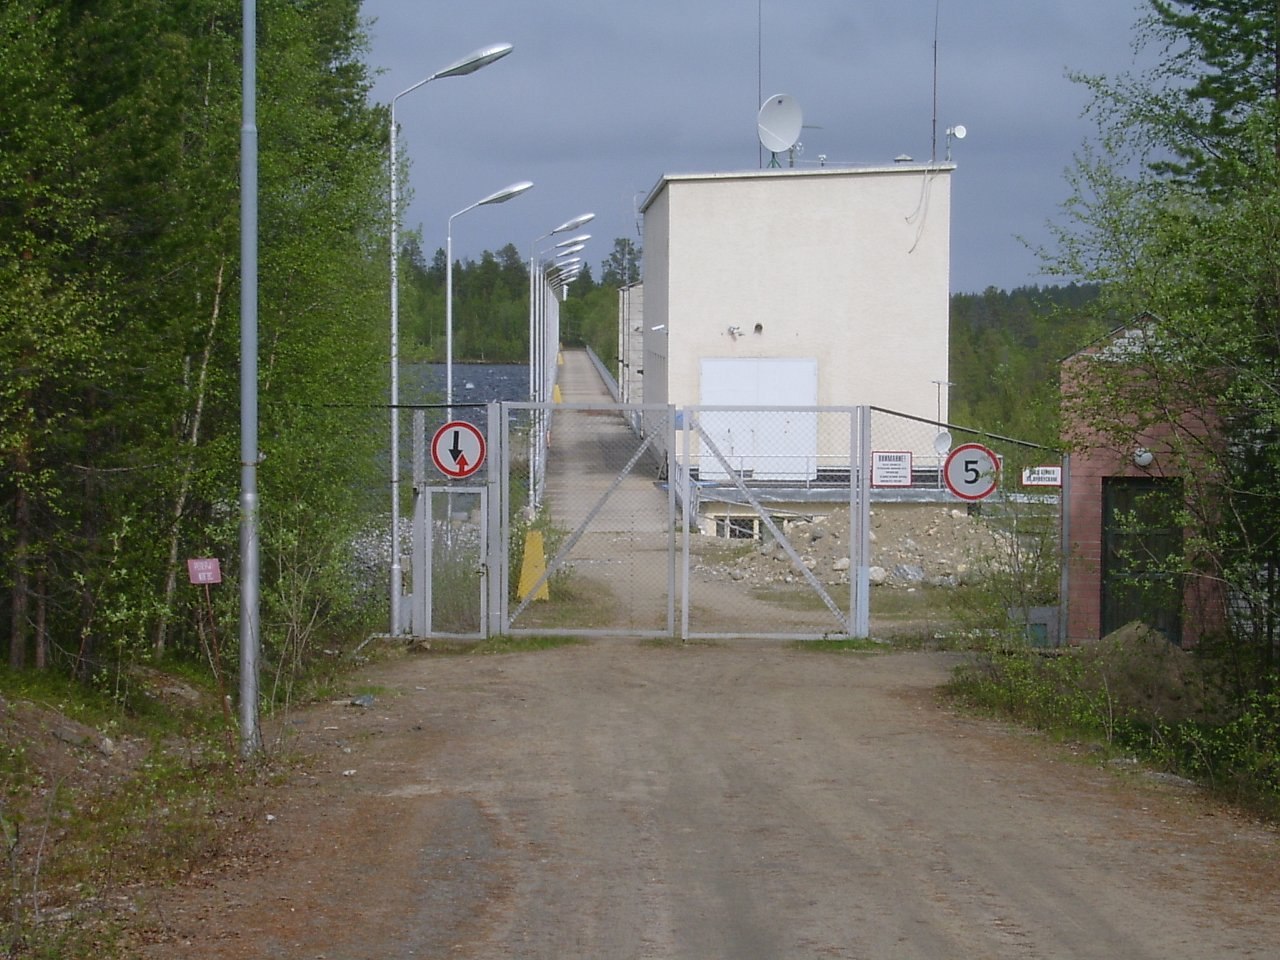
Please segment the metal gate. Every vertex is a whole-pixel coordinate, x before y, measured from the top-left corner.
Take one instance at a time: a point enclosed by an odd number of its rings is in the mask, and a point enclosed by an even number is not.
[[[498,507],[494,522],[501,527],[496,565],[501,571],[496,620],[504,632],[643,636],[796,638],[867,633],[866,510],[857,492],[859,471],[849,465],[864,441],[855,408],[676,408],[654,405],[582,404],[508,404],[492,421],[501,426]],[[833,537],[843,547],[843,562],[821,566],[811,556],[817,521],[833,514],[844,524]],[[785,444],[813,440],[814,451],[798,463],[792,454],[770,455],[780,437]]]
[[[573,404],[506,404],[502,417],[501,509],[503,590],[500,618],[506,632],[646,636],[673,636],[676,628],[676,506],[673,489],[664,481],[664,452],[671,444],[672,420],[669,408]]]
[[[861,463],[865,463],[866,413],[861,408],[799,407],[697,406],[682,411],[682,447],[672,459],[672,474],[688,495],[681,497],[684,527],[682,636],[690,638],[864,636],[868,635],[868,507]]]

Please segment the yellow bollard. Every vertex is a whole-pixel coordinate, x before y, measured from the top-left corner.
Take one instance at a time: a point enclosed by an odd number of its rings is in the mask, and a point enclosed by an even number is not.
[[[524,600],[534,585],[545,575],[546,567],[543,533],[537,530],[529,530],[526,537],[518,588],[519,599]],[[549,600],[549,592],[547,583],[544,579],[533,598],[535,600]]]

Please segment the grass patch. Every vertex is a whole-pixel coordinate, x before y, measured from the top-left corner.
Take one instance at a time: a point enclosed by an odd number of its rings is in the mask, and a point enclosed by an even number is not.
[[[885,621],[908,621],[927,620],[939,622],[950,622],[952,618],[949,612],[949,588],[919,587],[913,590],[882,587],[872,588],[870,609],[871,617]]]
[[[810,612],[829,611],[823,600],[812,587],[806,583],[797,585],[777,584],[760,585],[751,587],[749,593],[754,598],[788,610],[799,612]],[[841,611],[847,613],[849,592],[848,585],[827,586],[826,590]]]
[[[1066,650],[1050,656],[1029,647],[1018,647],[1006,640],[958,671],[946,688],[951,699],[984,714],[1009,718],[1061,740],[1090,743],[1101,758],[1128,755],[1161,770],[1195,780],[1217,796],[1273,821],[1280,820],[1280,691],[1280,676],[1268,692],[1251,693],[1231,703],[1215,703],[1205,709],[1185,710],[1189,687],[1185,676],[1171,676],[1166,658],[1137,659],[1132,648],[1122,658],[1101,658],[1090,648]]]
[[[683,649],[696,647],[703,648],[711,648],[723,646],[721,642],[708,639],[692,639],[684,640],[678,637],[649,637],[641,640],[640,645],[661,649]]]
[[[588,643],[589,639],[585,637],[549,634],[532,635],[501,635],[474,641],[446,639],[435,639],[418,643],[415,649],[424,653],[444,656],[457,655],[494,655],[535,652]]]
[[[884,642],[866,638],[825,638],[818,640],[797,640],[788,645],[794,648],[811,652],[844,653],[854,652],[859,653],[884,653],[892,648]]]
[[[559,571],[549,579],[550,601],[532,601],[519,616],[517,625],[524,629],[544,629],[551,635],[558,629],[613,626],[620,616],[621,604],[607,584],[573,575],[571,571]]]
[[[690,544],[690,553],[701,560],[714,564],[730,564],[758,550],[758,542],[748,539],[738,540],[716,537],[694,537]]]
[[[7,904],[0,916],[0,957],[87,957],[110,960],[132,956],[127,926],[117,912],[138,888],[179,881],[238,850],[258,818],[266,791],[279,782],[293,762],[278,744],[248,763],[238,756],[236,732],[227,725],[215,680],[197,662],[170,658],[131,665],[84,683],[52,671],[0,671],[0,882]],[[328,650],[305,665],[295,690],[320,691],[339,689],[352,661]],[[290,703],[282,697],[271,704],[264,696],[263,715],[285,711]]]

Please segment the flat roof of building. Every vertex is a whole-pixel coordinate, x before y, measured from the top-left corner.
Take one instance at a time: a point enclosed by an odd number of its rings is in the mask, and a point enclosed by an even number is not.
[[[639,210],[644,212],[668,184],[678,182],[747,180],[781,178],[843,177],[877,175],[901,175],[927,173],[948,173],[956,169],[956,165],[950,162],[912,163],[896,163],[861,166],[840,166],[795,168],[787,167],[728,172],[680,173],[664,174],[646,196]]]

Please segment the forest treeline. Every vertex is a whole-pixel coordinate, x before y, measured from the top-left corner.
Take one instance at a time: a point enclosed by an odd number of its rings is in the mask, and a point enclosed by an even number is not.
[[[150,0],[8,0],[0,6],[0,473],[0,556],[5,557],[0,604],[10,667],[41,666],[108,683],[124,697],[130,675],[120,666],[173,650],[205,660],[215,637],[203,599],[187,582],[186,558],[221,558],[224,583],[212,591],[224,641],[235,632],[240,461],[240,250],[241,4],[236,0],[157,3]],[[339,576],[360,513],[352,507],[379,452],[387,376],[387,109],[370,101],[359,0],[258,0],[258,194],[259,490],[263,637],[268,664],[282,663],[322,625],[349,620],[356,597]]]
[[[1060,361],[1109,329],[1094,313],[1099,286],[1075,284],[1024,287],[1007,290],[992,287],[979,294],[957,293],[950,297],[950,410],[953,423],[1048,445],[1057,443],[1058,411],[1058,370]],[[485,251],[478,260],[456,261],[453,278],[455,358],[498,363],[527,362],[529,268],[511,244],[496,252]],[[570,285],[567,299],[561,304],[562,338],[566,344],[589,344],[611,370],[617,367],[618,287],[638,274],[640,251],[631,241],[620,238],[602,268],[598,283],[589,267]],[[404,248],[409,266],[401,305],[408,303],[408,349],[423,359],[444,361],[445,252],[440,249],[428,265],[412,239]]]

